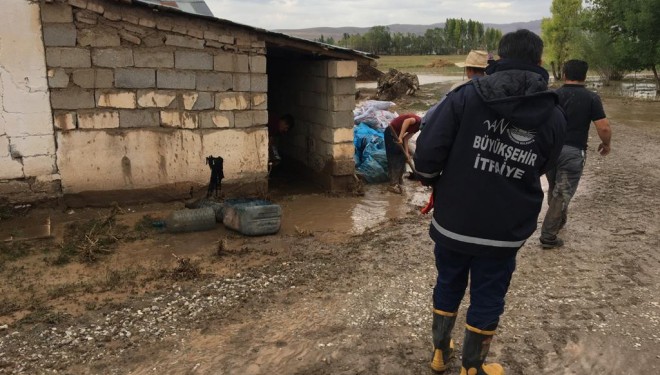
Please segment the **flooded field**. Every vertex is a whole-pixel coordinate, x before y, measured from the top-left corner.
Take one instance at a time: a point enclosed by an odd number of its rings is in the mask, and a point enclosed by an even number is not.
[[[587,81],[587,87],[603,96],[616,97],[625,97],[647,100],[656,100],[660,99],[655,82],[648,79],[637,79],[628,77],[625,81],[610,82],[606,86],[601,79],[591,78]],[[465,76],[455,75],[442,75],[423,73],[417,74],[421,86],[442,83],[455,83],[464,80]],[[377,83],[375,82],[357,82],[357,89],[377,89]],[[560,85],[555,82],[554,85]]]
[[[603,96],[616,97],[625,97],[648,100],[655,100],[660,99],[655,82],[643,80],[639,81],[627,79],[626,81],[616,82],[612,82],[605,86],[602,81],[597,80],[588,82],[587,87]]]
[[[462,75],[446,75],[424,74],[417,74],[420,85],[427,85],[439,83],[454,83],[459,82],[465,79]],[[359,89],[377,89],[377,82],[359,82],[355,85]]]

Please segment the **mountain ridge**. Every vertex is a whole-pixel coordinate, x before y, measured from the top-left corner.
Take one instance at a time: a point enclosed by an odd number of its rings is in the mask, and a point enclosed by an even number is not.
[[[321,27],[301,29],[279,29],[275,31],[287,34],[296,37],[312,40],[322,37],[327,38],[331,37],[337,40],[342,38],[344,33],[353,34],[363,34],[369,31],[370,27],[357,27],[348,26],[344,27]],[[484,23],[484,27],[488,27],[498,29],[505,33],[522,28],[528,29],[540,35],[541,31],[541,20],[533,20],[524,22],[516,22],[504,24]],[[384,25],[390,28],[391,32],[411,33],[420,35],[425,33],[427,29],[440,28],[444,28],[445,22],[441,23],[436,23],[428,25],[404,24],[398,24]]]

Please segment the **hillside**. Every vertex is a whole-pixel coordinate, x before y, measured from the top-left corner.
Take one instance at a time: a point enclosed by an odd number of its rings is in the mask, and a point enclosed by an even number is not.
[[[322,35],[326,38],[331,37],[335,39],[341,39],[344,33],[353,34],[364,34],[371,28],[367,27],[317,27],[319,28],[297,29],[281,29],[276,31],[297,37],[311,40],[318,39]],[[484,24],[484,26],[498,29],[505,33],[522,28],[528,29],[540,35],[540,30],[541,20],[534,20],[534,21],[503,24]],[[424,34],[426,30],[438,27],[444,29],[444,23],[438,23],[434,24],[428,25],[398,24],[387,25],[392,33],[400,32],[405,33]]]

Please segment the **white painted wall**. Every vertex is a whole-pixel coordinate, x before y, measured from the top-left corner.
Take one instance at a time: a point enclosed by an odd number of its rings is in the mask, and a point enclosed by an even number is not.
[[[266,128],[258,128],[253,130],[239,129],[210,130],[202,133],[186,130],[155,130],[143,129],[58,132],[58,162],[62,179],[62,187],[65,194],[89,191],[104,191],[152,188],[177,182],[194,182],[200,184],[208,184],[210,171],[204,160],[208,156],[220,156],[224,158],[225,181],[245,179],[265,179],[267,173],[268,151],[266,146],[268,137]]]
[[[2,4],[2,22],[0,22],[0,181],[37,177],[37,180],[51,181],[59,178],[56,173],[55,142],[46,73],[44,49],[42,39],[40,16],[38,3],[26,0],[4,0]]]

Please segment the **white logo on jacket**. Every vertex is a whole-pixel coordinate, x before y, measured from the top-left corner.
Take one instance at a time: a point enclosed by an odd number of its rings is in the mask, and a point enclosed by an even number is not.
[[[520,145],[527,145],[534,142],[535,132],[522,129],[511,126],[507,131],[509,136],[512,141]]]
[[[488,131],[494,133],[498,133],[502,135],[506,132],[511,140],[517,144],[522,145],[527,145],[534,142],[535,132],[522,129],[516,127],[510,124],[510,122],[505,122],[504,118],[500,119],[491,121],[486,119],[483,124],[487,126]]]
[[[506,131],[509,125],[509,122],[504,123],[505,119],[501,119],[492,121],[486,120],[485,119],[484,123],[487,127],[490,132],[502,134]]]

